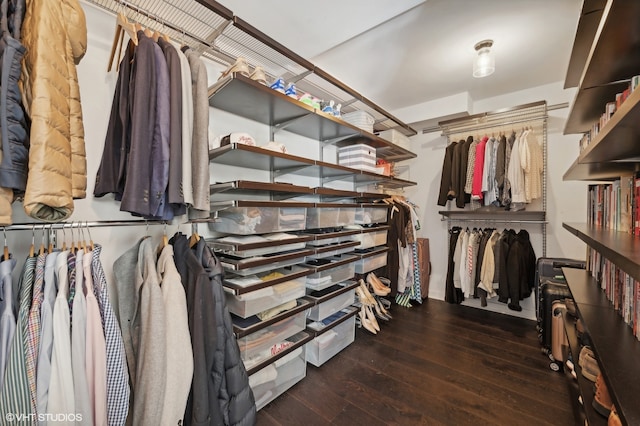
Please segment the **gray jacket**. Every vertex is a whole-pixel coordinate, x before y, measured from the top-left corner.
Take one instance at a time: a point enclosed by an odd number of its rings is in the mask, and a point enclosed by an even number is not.
[[[3,107],[0,111],[0,134],[2,142],[2,160],[0,164],[0,187],[10,188],[21,192],[25,191],[28,171],[28,158],[29,142],[28,129],[22,104],[22,97],[18,84],[21,74],[21,62],[26,50],[20,41],[20,32],[25,10],[25,0],[17,0],[11,1],[11,9],[9,6],[10,0],[2,0],[0,6],[3,13],[0,19],[2,34],[0,41],[0,57],[2,57],[2,67],[1,74],[3,78],[0,87],[0,97]]]

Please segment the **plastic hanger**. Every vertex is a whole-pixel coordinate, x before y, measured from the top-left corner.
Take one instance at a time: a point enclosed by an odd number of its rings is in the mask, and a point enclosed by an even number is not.
[[[108,63],[108,72],[111,71],[115,57],[116,50],[118,50],[118,62],[122,51],[122,47],[124,43],[124,34],[127,34],[135,45],[138,46],[137,26],[128,20],[124,13],[119,12],[116,17],[116,29]]]

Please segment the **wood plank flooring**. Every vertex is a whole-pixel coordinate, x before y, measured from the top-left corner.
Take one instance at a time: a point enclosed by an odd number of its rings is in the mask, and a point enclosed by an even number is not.
[[[318,369],[308,364],[307,377],[257,413],[259,425],[404,425],[574,425],[567,383],[563,374],[552,372],[548,367],[548,358],[541,354],[534,322],[473,308],[449,304],[435,300],[428,300],[421,306],[410,308],[393,307],[393,321],[382,326],[381,332],[374,336],[361,329],[356,330],[356,342]]]

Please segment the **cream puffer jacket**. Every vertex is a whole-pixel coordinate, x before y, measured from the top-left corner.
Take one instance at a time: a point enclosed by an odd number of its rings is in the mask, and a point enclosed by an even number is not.
[[[24,201],[25,212],[36,219],[53,222],[66,219],[73,213],[73,198],[84,198],[86,194],[86,161],[82,115],[76,65],[85,54],[87,45],[87,33],[85,16],[78,0],[27,0],[25,17],[23,25],[23,43],[28,51],[23,59],[22,92],[25,108],[31,120],[29,171]]]

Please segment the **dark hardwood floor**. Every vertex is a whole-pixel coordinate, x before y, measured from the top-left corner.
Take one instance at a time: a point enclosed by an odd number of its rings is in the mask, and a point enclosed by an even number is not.
[[[374,336],[361,329],[356,330],[356,342],[319,368],[307,365],[307,377],[260,411],[258,417],[258,425],[365,425],[369,426],[395,424],[410,425],[422,424],[461,425],[570,425],[574,423],[566,379],[562,374],[550,371],[547,357],[541,354],[534,322],[468,307],[458,306],[435,300],[428,300],[421,306],[410,308],[393,307],[393,321],[382,326],[381,332]]]

